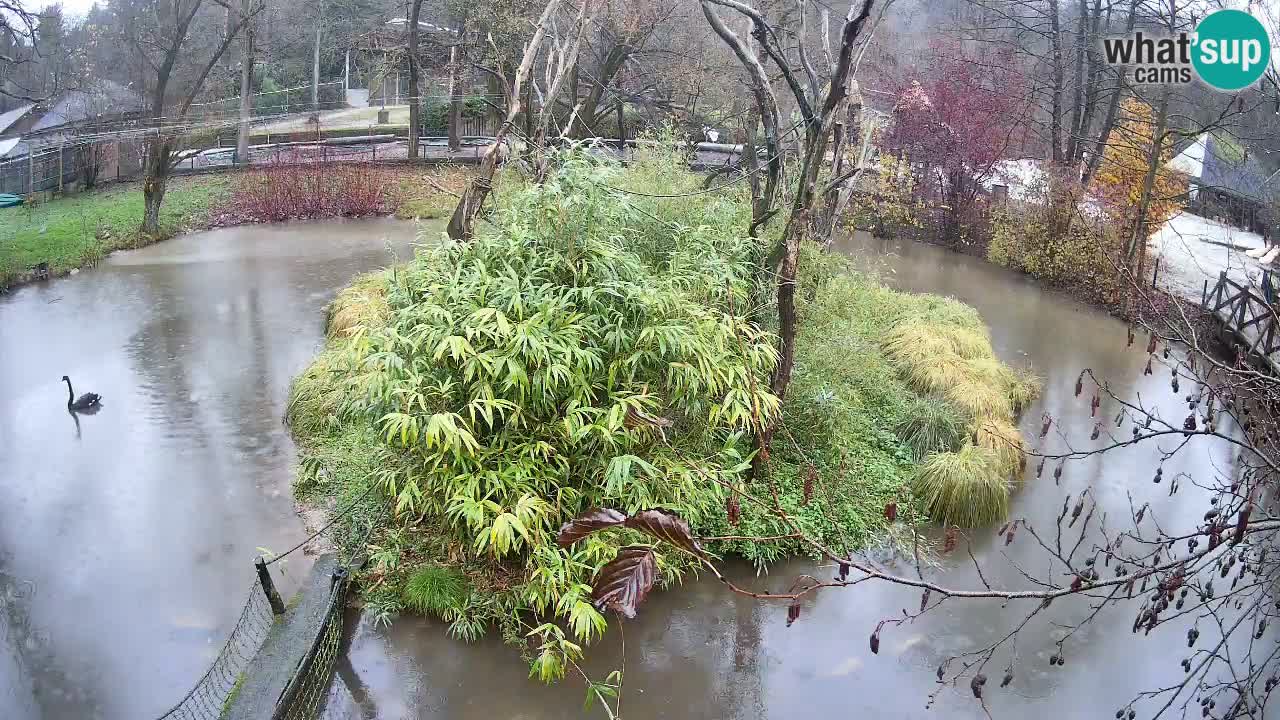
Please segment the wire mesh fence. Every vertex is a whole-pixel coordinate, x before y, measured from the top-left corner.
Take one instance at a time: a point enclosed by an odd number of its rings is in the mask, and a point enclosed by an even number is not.
[[[0,161],[0,193],[24,195],[48,191],[64,192],[102,182],[135,179],[141,175],[145,154],[142,141],[87,142],[72,141],[35,149],[33,152]]]
[[[310,84],[256,93],[249,96],[252,117],[258,119],[309,112],[339,109],[347,107],[343,84],[340,80],[318,84],[315,103],[313,100],[313,89]],[[189,111],[189,117],[206,122],[238,119],[240,111],[240,96],[234,96],[205,102],[193,103]]]
[[[341,650],[344,611],[349,583],[346,569],[339,568],[335,573],[327,610],[314,644],[301,663],[281,697],[272,720],[316,720],[322,711],[328,695],[335,666]]]
[[[185,697],[157,720],[220,720],[242,681],[243,674],[264,643],[274,622],[274,615],[260,584],[256,579],[251,586],[242,612],[225,644],[208,670]]]

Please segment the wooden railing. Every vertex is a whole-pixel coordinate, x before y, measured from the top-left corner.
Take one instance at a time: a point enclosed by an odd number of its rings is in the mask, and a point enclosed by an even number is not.
[[[1256,293],[1254,289],[1231,279],[1223,271],[1213,289],[1205,293],[1203,307],[1223,322],[1224,327],[1247,345],[1248,354],[1255,354],[1270,360],[1269,356],[1280,349],[1280,340],[1277,336],[1277,316],[1272,304],[1268,299]]]

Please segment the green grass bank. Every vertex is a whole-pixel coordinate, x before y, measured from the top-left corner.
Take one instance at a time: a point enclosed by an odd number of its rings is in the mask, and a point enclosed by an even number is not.
[[[127,183],[61,197],[38,205],[0,209],[0,290],[32,278],[32,268],[46,262],[51,275],[57,276],[94,263],[114,250],[133,248],[189,230],[204,228],[210,215],[231,194],[231,178],[223,174],[171,179],[161,211],[162,234],[157,238],[144,237],[139,230],[144,210],[141,183]]]
[[[338,215],[392,214],[402,219],[444,218],[451,211],[468,172],[462,169],[390,164],[386,165],[266,166],[248,171],[172,177],[161,210],[161,233],[153,238],[140,232],[144,206],[141,183],[125,183],[60,197],[37,205],[0,209],[0,291],[37,278],[36,266],[47,262],[49,274],[56,277],[93,264],[113,251],[140,247],[185,232],[252,223],[276,216],[313,219]],[[317,203],[319,211],[304,211],[295,206],[317,187],[340,197],[362,196],[366,201],[356,212],[337,202]],[[378,184],[371,197],[370,182]]]

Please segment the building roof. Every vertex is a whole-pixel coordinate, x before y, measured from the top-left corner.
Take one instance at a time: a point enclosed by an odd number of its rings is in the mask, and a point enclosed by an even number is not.
[[[36,106],[33,104],[29,104],[4,113],[0,114],[0,133],[2,133],[32,110]]]
[[[106,114],[112,115],[142,109],[143,97],[136,92],[111,81],[99,80],[88,88],[67,91],[55,99],[36,123],[30,128],[29,132],[35,132],[89,119]]]
[[[1193,141],[1169,163],[1170,167],[1184,172],[1201,186],[1206,188],[1225,191],[1241,197],[1261,202],[1280,189],[1268,182],[1270,174],[1265,169],[1255,153],[1251,153],[1247,147],[1226,136],[1214,133],[1204,133]]]
[[[21,137],[14,137],[12,138],[0,139],[0,159],[7,157],[10,153],[21,141]]]

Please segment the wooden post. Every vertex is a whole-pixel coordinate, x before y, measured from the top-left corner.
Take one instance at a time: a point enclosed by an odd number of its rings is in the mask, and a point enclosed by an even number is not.
[[[1156,286],[1156,284],[1160,267],[1160,261],[1161,259],[1158,255],[1155,262],[1153,273],[1152,286],[1153,290]]]
[[[619,159],[622,160],[625,153],[626,143],[626,137],[624,119],[624,110],[622,101],[619,98],[616,115],[618,130],[618,137]]]
[[[267,567],[264,559],[260,556],[255,559],[255,565],[260,583],[274,614],[281,615],[285,613],[286,609],[282,599],[275,587]]]
[[[1204,281],[1204,286],[1202,292],[1202,308],[1207,308],[1207,284],[1208,282],[1206,278]]]

